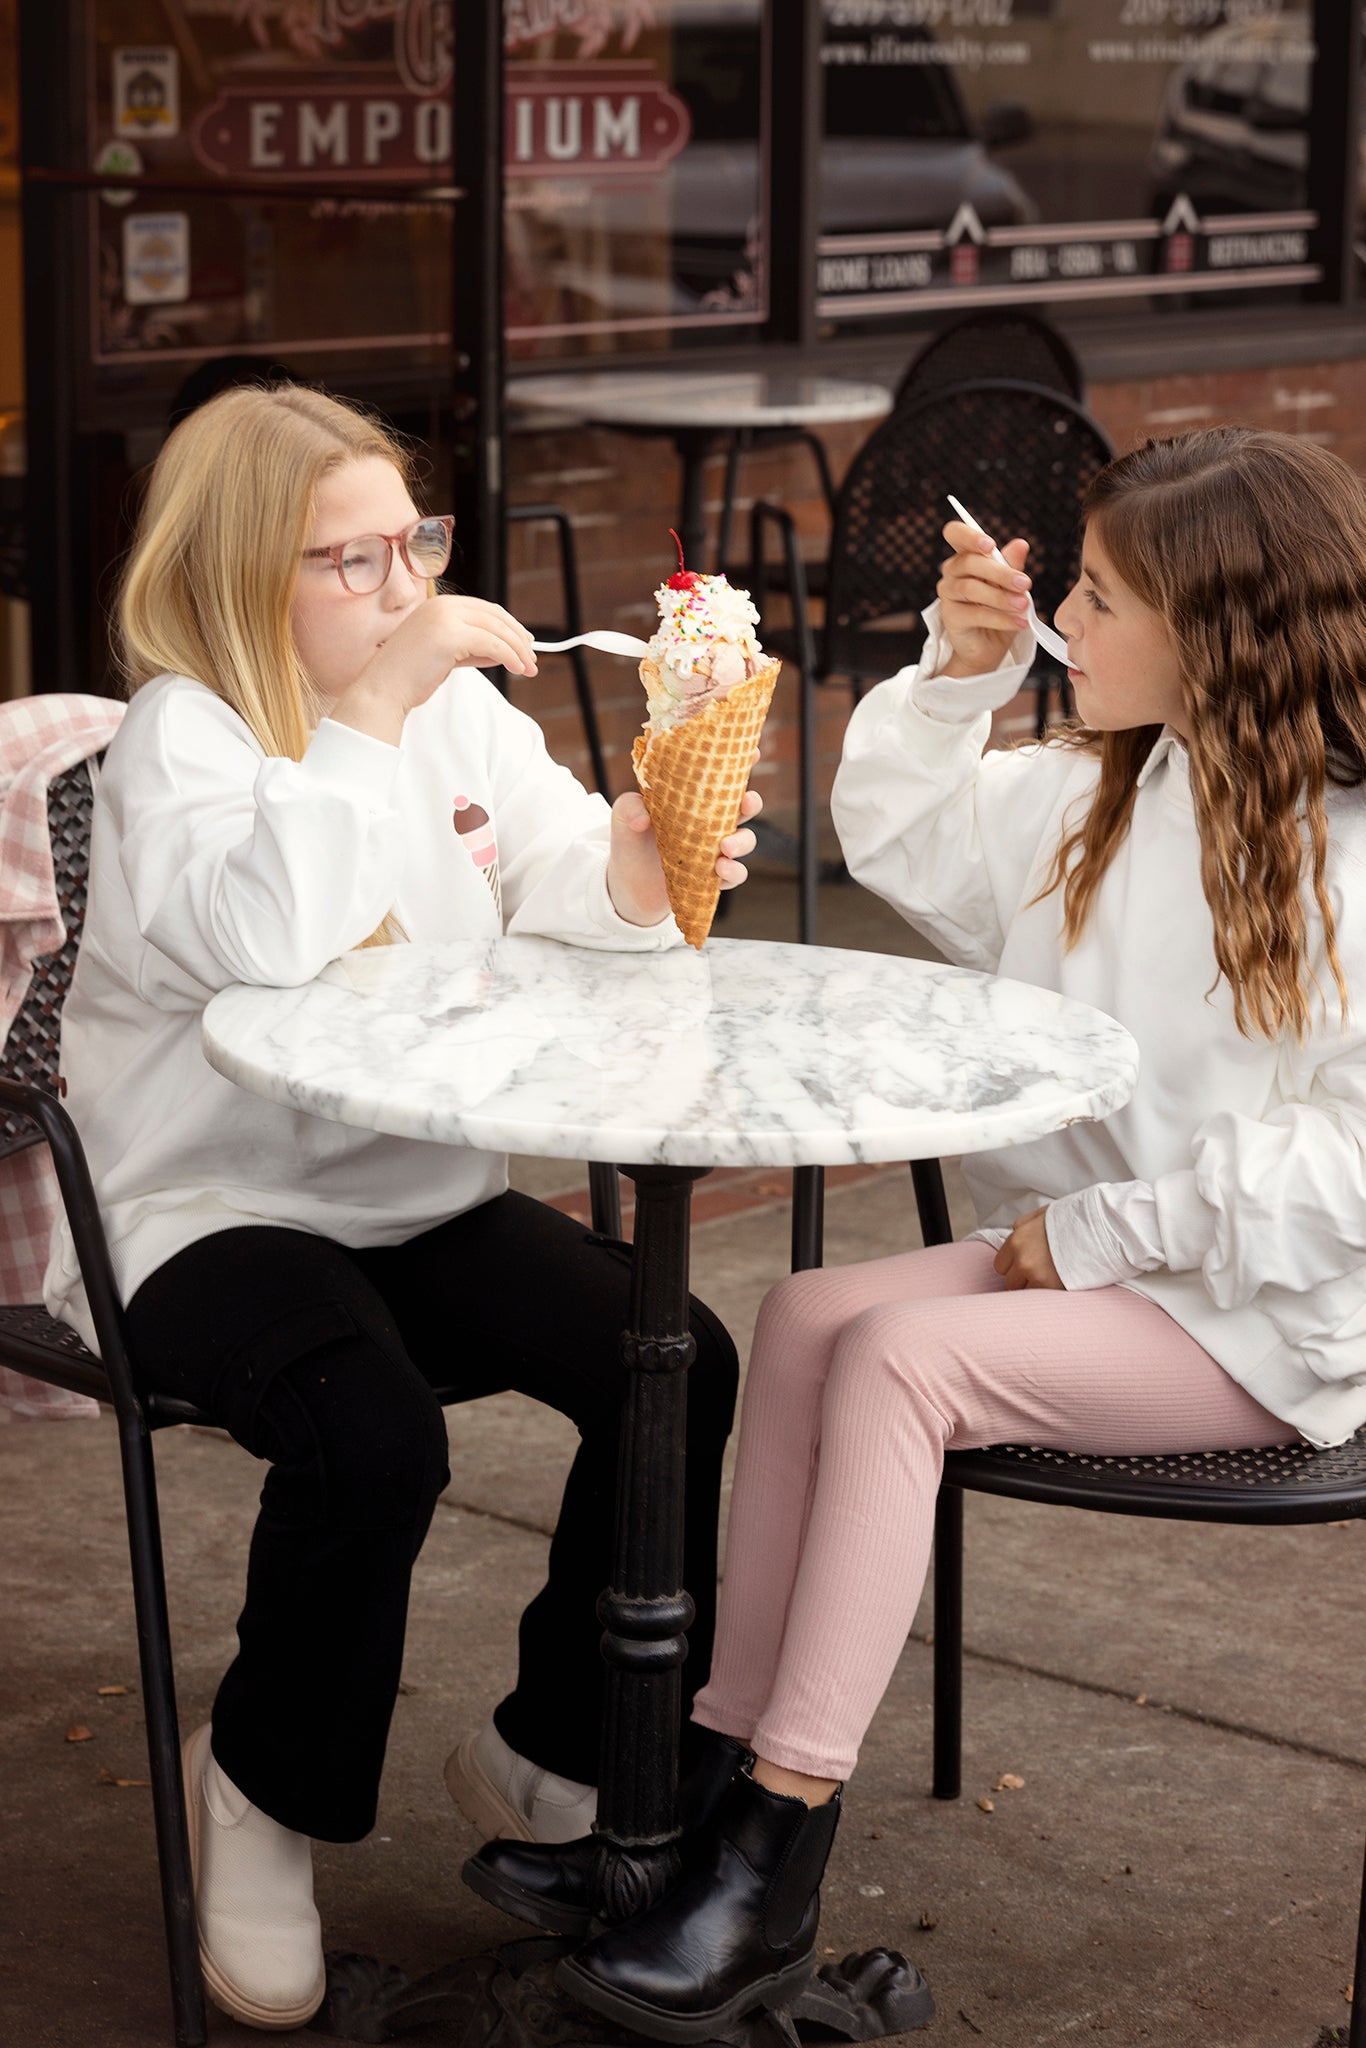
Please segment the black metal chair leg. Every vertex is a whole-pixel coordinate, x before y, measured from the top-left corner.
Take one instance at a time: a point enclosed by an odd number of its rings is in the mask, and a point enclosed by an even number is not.
[[[616,1239],[622,1238],[622,1219],[619,1172],[615,1164],[592,1162],[589,1166],[592,1229],[599,1234]]]
[[[1352,2005],[1347,2048],[1366,2048],[1366,1863],[1364,1863],[1362,1894],[1358,1921]]]
[[[120,1421],[120,1441],[157,1846],[177,2048],[203,2048],[207,2034],[191,1868],[152,1447],[149,1432],[141,1421]]]
[[[823,1214],[825,1171],[823,1167],[794,1168],[791,1243],[791,1271],[796,1272],[819,1268],[823,1262]]]
[[[933,1795],[940,1799],[956,1799],[961,1793],[962,1632],[963,1592],[963,1493],[960,1487],[942,1485],[937,1498],[934,1546],[934,1642]]]

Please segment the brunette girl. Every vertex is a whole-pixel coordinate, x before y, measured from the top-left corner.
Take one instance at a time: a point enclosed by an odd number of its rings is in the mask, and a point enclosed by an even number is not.
[[[746,2009],[778,2002],[809,1967],[839,1796],[905,1640],[923,1585],[944,1451],[1012,1440],[1107,1455],[1346,1440],[1366,1419],[1366,492],[1346,465],[1310,442],[1234,427],[1146,445],[1109,465],[1088,494],[1081,578],[1058,612],[1079,717],[1042,745],[986,752],[991,713],[1018,693],[1032,660],[1022,540],[990,560],[991,540],[955,522],[920,664],[876,688],[852,715],[833,806],[848,866],[957,963],[1062,991],[1117,1016],[1140,1043],[1135,1097],[1112,1117],[962,1162],[981,1224],[967,1241],[783,1281],[764,1302],[749,1368],[716,1654],[693,1714],[733,1773],[688,1850],[689,1874],[654,1909],[592,1941],[560,1970],[583,2003],[664,2041],[703,2039]]]

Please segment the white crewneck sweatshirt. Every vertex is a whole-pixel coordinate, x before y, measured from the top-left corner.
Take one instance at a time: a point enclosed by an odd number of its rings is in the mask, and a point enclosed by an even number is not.
[[[1216,963],[1184,743],[1166,728],[1141,771],[1130,828],[1103,878],[1079,943],[1063,951],[1061,890],[1033,904],[1064,831],[1083,817],[1099,773],[1096,755],[1049,745],[986,752],[991,713],[1020,691],[1034,653],[1026,633],[994,674],[961,680],[938,674],[952,656],[934,604],[921,662],[872,690],[852,714],[832,811],[850,871],[929,937],[952,962],[1060,991],[1117,1017],[1140,1045],[1140,1075],[1132,1101],[1106,1119],[962,1161],[984,1238],[999,1245],[1020,1215],[1047,1203],[1047,1234],[1060,1277],[1069,1288],[1125,1284],[1160,1304],[1261,1404],[1319,1447],[1342,1442],[1366,1421],[1366,791],[1328,788],[1328,892],[1352,1010],[1344,1030],[1311,891],[1305,889],[1311,963],[1326,994],[1305,1044],[1240,1035]]]
[[[177,1251],[225,1227],[268,1223],[314,1232],[355,1247],[398,1243],[505,1190],[504,1156],[373,1133],[274,1106],[217,1075],[202,1055],[201,1015],[212,994],[233,983],[299,986],[376,929],[391,908],[412,940],[475,938],[509,930],[602,949],[653,950],[682,942],[674,919],[643,929],[619,918],[605,888],[611,812],[547,755],[538,725],[509,705],[478,671],[458,669],[408,718],[397,748],[324,718],[300,763],[266,755],[239,716],[199,681],[163,675],[138,689],[107,752],[94,803],[87,919],[60,1032],[65,1101],[84,1143],[123,1301]],[[55,1227],[44,1288],[46,1307],[95,1347],[94,1331],[64,1216]]]

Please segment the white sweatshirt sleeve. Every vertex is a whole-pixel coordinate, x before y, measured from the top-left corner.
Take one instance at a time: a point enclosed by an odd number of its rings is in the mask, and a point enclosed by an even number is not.
[[[539,725],[490,688],[496,807],[504,920],[509,933],[549,937],[600,950],[660,950],[682,943],[682,935],[671,914],[652,926],[635,926],[619,916],[607,890],[606,874],[610,843],[610,809],[603,796],[587,791],[568,770],[549,757]]]
[[[167,686],[148,710],[137,761],[116,779],[120,858],[139,930],[150,945],[142,970],[144,983],[156,979],[158,954],[200,988],[215,991],[235,982],[274,986],[303,985],[341,952],[360,943],[380,923],[395,894],[403,854],[402,821],[392,805],[399,750],[330,720],[323,720],[301,762],[263,756],[242,720],[209,690]],[[187,993],[176,977],[166,977],[182,1001]]]
[[[929,634],[919,663],[871,690],[852,714],[832,795],[832,812],[847,864],[855,878],[890,903],[954,963],[992,972],[999,962],[1006,929],[1022,904],[1040,849],[1040,841],[1064,783],[1083,757],[1060,749],[1032,747],[986,751],[992,713],[1020,692],[1035,653],[1032,637],[1022,631],[996,672],[963,680],[938,674],[952,657],[935,602],[923,613]]]
[[[1066,1288],[1091,1288],[1124,1281],[1164,1267],[1176,1272],[1198,1269],[1211,1300],[1222,1309],[1243,1307],[1268,1285],[1299,1294],[1339,1278],[1366,1263],[1366,1029],[1355,1014],[1342,1031],[1331,994],[1328,1021],[1303,1050],[1288,1050],[1285,1057],[1295,1076],[1296,1100],[1272,1108],[1263,1119],[1221,1110],[1203,1121],[1191,1138],[1191,1165],[1147,1181],[1094,1185],[1054,1202],[1046,1213],[1046,1228],[1055,1264]],[[1366,986],[1348,967],[1349,988]]]

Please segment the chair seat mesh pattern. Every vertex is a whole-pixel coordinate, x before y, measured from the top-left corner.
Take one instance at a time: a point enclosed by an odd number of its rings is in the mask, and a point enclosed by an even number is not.
[[[8,1079],[57,1091],[61,1007],[70,986],[85,917],[93,784],[88,763],[81,761],[48,784],[48,821],[58,899],[67,936],[61,950],[35,961],[32,982],[5,1039],[0,1069]],[[13,1112],[0,1118],[0,1159],[39,1141],[37,1126]]]
[[[1100,1507],[1103,1495],[1117,1508],[1156,1508],[1196,1516],[1222,1510],[1231,1518],[1291,1520],[1366,1513],[1366,1431],[1365,1427],[1341,1446],[1320,1450],[1302,1442],[1273,1447],[1189,1453],[1106,1456],[1064,1452],[1037,1446],[1008,1445],[947,1454],[945,1477],[951,1482],[1008,1495],[1064,1501],[1085,1497]]]

